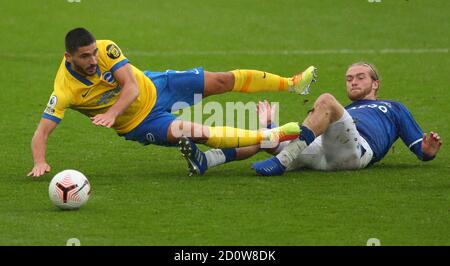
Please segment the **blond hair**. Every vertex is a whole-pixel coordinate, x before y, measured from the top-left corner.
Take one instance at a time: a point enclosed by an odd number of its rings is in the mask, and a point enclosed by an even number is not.
[[[364,61],[361,61],[354,63],[348,67],[350,68],[354,66],[364,66],[368,68],[369,68],[369,73],[371,78],[375,81],[379,81],[380,79],[380,75],[379,77],[378,71],[374,65],[370,63]]]

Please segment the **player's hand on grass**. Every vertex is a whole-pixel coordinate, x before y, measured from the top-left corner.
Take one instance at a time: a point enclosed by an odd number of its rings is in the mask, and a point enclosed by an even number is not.
[[[260,127],[264,128],[268,128],[268,126],[272,124],[274,117],[275,119],[275,114],[277,110],[277,104],[272,107],[271,106],[267,100],[263,100],[265,101],[259,101],[257,107],[257,111],[259,119]]]
[[[34,178],[37,177],[39,177],[51,171],[51,169],[50,165],[45,162],[41,162],[43,163],[36,163],[31,171],[27,176],[30,176]]]
[[[423,134],[422,143],[422,152],[428,156],[430,157],[434,157],[437,153],[439,151],[441,144],[442,146],[442,141],[437,133],[433,132],[431,132],[427,135],[426,133]]]
[[[99,114],[95,116],[90,118],[93,124],[99,126],[101,126],[109,128],[113,126],[115,122],[116,116],[107,112],[103,114]]]

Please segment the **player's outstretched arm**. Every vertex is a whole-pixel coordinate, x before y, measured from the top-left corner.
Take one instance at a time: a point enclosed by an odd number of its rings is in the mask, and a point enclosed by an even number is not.
[[[32,153],[34,162],[34,166],[32,170],[27,175],[33,177],[38,177],[43,175],[51,170],[50,165],[46,161],[45,156],[47,141],[49,136],[58,124],[55,122],[48,119],[42,118],[36,130],[32,139]]]
[[[108,111],[103,114],[99,114],[91,118],[92,123],[95,125],[107,127],[109,128],[113,126],[116,118],[120,115],[136,100],[139,95],[139,91],[137,86],[137,82],[135,78],[130,64],[126,64],[114,72],[114,77],[119,83],[122,88],[118,99],[116,103],[110,107]]]
[[[434,158],[438,152],[442,143],[442,141],[440,137],[437,133],[431,131],[428,135],[424,133],[423,135],[422,142],[422,150],[423,154],[429,158]]]

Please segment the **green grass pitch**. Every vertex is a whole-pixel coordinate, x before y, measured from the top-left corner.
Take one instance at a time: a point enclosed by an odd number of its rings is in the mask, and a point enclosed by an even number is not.
[[[0,245],[64,245],[69,238],[79,238],[82,245],[365,245],[368,238],[378,238],[382,245],[450,245],[450,175],[448,145],[444,144],[436,161],[421,163],[399,140],[382,162],[362,171],[321,172],[317,171],[292,172],[280,177],[259,177],[250,168],[251,162],[269,157],[262,153],[251,159],[214,168],[201,177],[186,177],[186,164],[176,149],[141,145],[118,138],[113,131],[94,127],[87,118],[74,111],[69,112],[49,140],[47,156],[53,172],[34,182],[25,176],[32,167],[30,140],[52,90],[54,77],[64,51],[64,34],[73,27],[85,26],[99,39],[113,39],[133,63],[142,70],[162,71],[202,66],[211,71],[223,71],[238,68],[259,69],[288,76],[314,64],[319,68],[319,82],[308,99],[310,104],[320,93],[331,92],[346,105],[344,71],[353,61],[368,60],[378,66],[382,77],[381,98],[401,101],[407,106],[425,131],[438,131],[445,142],[449,139],[450,61],[448,48],[450,2],[446,0],[383,0],[376,4],[365,0],[282,1],[230,0],[155,1],[83,0],[79,3],[64,1],[2,1],[0,56],[1,103],[0,158]],[[52,205],[48,197],[48,185],[52,175],[68,167],[85,173],[91,181],[93,193],[89,203],[78,211],[62,212]],[[216,96],[205,101],[255,101],[260,99],[281,102],[281,122],[303,120],[308,106],[302,104],[304,99],[292,94],[263,93],[253,95],[231,94]]]

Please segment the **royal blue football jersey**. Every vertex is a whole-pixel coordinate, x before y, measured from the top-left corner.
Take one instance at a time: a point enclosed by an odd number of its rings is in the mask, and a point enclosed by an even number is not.
[[[345,107],[354,120],[357,128],[362,137],[368,142],[374,153],[373,163],[381,160],[386,154],[395,141],[400,137],[407,147],[416,154],[419,159],[424,159],[421,147],[423,132],[422,130],[406,107],[402,104],[398,102],[387,100],[358,100]]]

